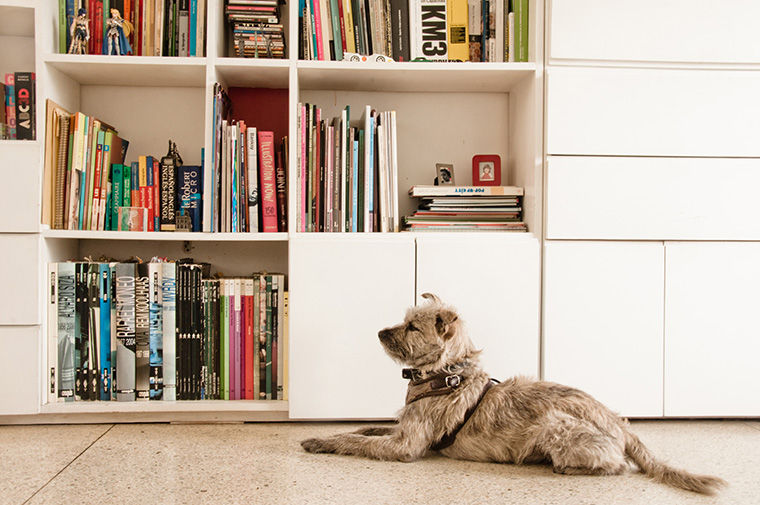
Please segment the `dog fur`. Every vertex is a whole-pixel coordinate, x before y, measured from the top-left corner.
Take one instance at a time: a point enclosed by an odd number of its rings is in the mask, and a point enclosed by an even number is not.
[[[515,377],[494,386],[486,394],[472,416],[457,435],[454,444],[440,452],[447,457],[466,460],[505,463],[549,463],[557,473],[568,474],[614,475],[622,473],[632,461],[645,474],[656,481],[699,493],[712,494],[726,483],[717,477],[693,474],[669,466],[655,458],[629,427],[628,423],[583,391],[555,383]],[[408,309],[403,323],[379,332],[380,341],[388,354],[399,363],[420,370],[424,376],[449,367],[463,378],[461,386],[448,395],[428,397],[406,405],[399,413],[397,425],[390,427],[371,427],[322,439],[314,438],[302,441],[302,447],[309,452],[354,455],[383,460],[412,461],[420,458],[446,434],[454,430],[477,400],[489,377],[478,365],[479,351],[474,347],[454,309],[444,304],[434,295],[425,293],[430,303]]]

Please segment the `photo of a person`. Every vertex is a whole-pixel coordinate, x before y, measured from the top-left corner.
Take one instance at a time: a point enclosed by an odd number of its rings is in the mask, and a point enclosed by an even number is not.
[[[479,179],[482,181],[494,181],[494,176],[493,163],[491,162],[481,162],[479,165]]]
[[[453,165],[449,164],[436,164],[436,169],[437,175],[436,184],[445,185],[454,185],[454,174]]]

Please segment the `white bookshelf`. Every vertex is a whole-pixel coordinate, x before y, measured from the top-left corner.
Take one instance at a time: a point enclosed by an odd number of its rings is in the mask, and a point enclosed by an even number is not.
[[[483,335],[495,363],[505,355],[525,373],[538,376],[540,251],[543,223],[543,1],[530,1],[530,63],[411,63],[355,64],[298,60],[297,2],[287,6],[284,18],[290,58],[282,61],[229,58],[224,35],[223,0],[208,0],[207,56],[202,58],[172,58],[57,54],[57,2],[29,1],[28,6],[35,12],[38,122],[36,159],[25,153],[34,181],[23,185],[24,208],[40,216],[45,99],[49,98],[70,111],[81,111],[114,125],[130,143],[127,159],[142,154],[164,155],[168,138],[176,141],[186,164],[200,164],[200,148],[205,146],[207,168],[211,163],[211,99],[214,81],[229,87],[272,88],[288,91],[289,182],[295,180],[296,109],[301,100],[319,105],[329,118],[348,103],[357,110],[367,104],[378,110],[397,110],[399,139],[399,214],[409,214],[418,202],[406,195],[411,184],[431,184],[437,162],[454,162],[456,183],[471,184],[471,157],[475,154],[501,154],[503,183],[525,187],[524,214],[529,233],[431,233],[323,234],[290,232],[269,234],[108,232],[52,230],[37,219],[29,231],[39,247],[33,273],[39,315],[32,325],[37,328],[39,362],[24,365],[25,380],[35,381],[36,396],[9,411],[0,410],[0,419],[22,422],[74,422],[150,420],[281,420],[291,418],[390,418],[402,398],[389,399],[396,386],[378,387],[378,396],[388,395],[387,408],[365,414],[352,408],[349,390],[340,407],[322,412],[308,407],[338,392],[323,389],[316,377],[343,379],[347,369],[325,351],[344,341],[348,355],[365,353],[379,375],[368,378],[375,387],[387,372],[398,383],[397,367],[388,365],[375,336],[381,325],[397,323],[407,305],[420,301],[416,283],[419,261],[426,261],[417,248],[427,239],[457,256],[457,264],[466,265],[475,250],[458,247],[474,239],[480,245],[477,252],[491,255],[502,277],[520,283],[510,289],[526,289],[529,301],[515,323],[493,319],[491,335]],[[288,273],[291,297],[290,368],[291,391],[288,402],[226,401],[190,402],[103,402],[45,403],[46,372],[45,271],[48,262],[101,254],[117,257],[140,256],[194,257],[226,275],[243,275],[262,270]],[[361,291],[371,298],[374,282],[395,283],[397,274],[405,276],[403,292],[391,306],[369,318],[360,305],[342,303]],[[449,271],[451,280],[445,287],[457,305],[456,292],[474,293],[489,277],[483,274],[474,284]],[[347,265],[365,265],[367,273],[386,261],[384,276],[348,275]],[[289,230],[295,230],[296,192],[290,184],[288,207]],[[510,354],[512,338],[526,339],[518,347],[527,354]],[[319,250],[326,254],[325,263],[309,266]],[[390,296],[397,290],[390,285],[380,290]],[[0,143],[3,154],[16,148]],[[497,296],[492,313],[499,313],[499,300]],[[524,261],[529,267],[516,276]],[[313,277],[319,268],[325,277]],[[1,15],[7,0],[0,0]],[[332,345],[317,345],[328,338]]]

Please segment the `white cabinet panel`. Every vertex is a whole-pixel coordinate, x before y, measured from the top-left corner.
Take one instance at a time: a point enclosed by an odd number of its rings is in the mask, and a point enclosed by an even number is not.
[[[760,62],[760,40],[757,36],[757,20],[760,16],[760,4],[755,0],[727,0],[720,3],[719,9],[712,0],[641,0],[634,2],[623,0],[551,0],[550,43],[551,58],[567,59],[678,62]]]
[[[0,232],[34,232],[38,230],[41,217],[40,204],[40,151],[39,142],[21,141],[0,141],[0,178],[3,182],[0,186]],[[38,125],[38,138],[44,135],[44,125]]]
[[[665,363],[665,416],[760,416],[760,368],[758,362],[760,346],[760,243],[666,243]]]
[[[290,248],[290,417],[295,418],[390,418],[404,404],[406,381],[401,378],[401,367],[386,356],[378,338],[378,331],[402,321],[406,309],[414,303],[414,244],[412,236],[374,237],[368,236],[328,237],[307,237],[291,239]]]
[[[417,289],[418,303],[422,303],[421,294],[427,292],[435,293],[445,302],[454,306],[463,320],[476,348],[483,350],[481,362],[485,370],[495,378],[502,379],[519,374],[538,377],[539,353],[540,249],[536,238],[493,233],[467,237],[466,241],[460,236],[421,236],[417,238]]]
[[[38,412],[40,403],[39,395],[40,391],[39,383],[41,374],[39,366],[41,353],[39,342],[40,326],[0,326],[0,388],[4,392],[0,404],[0,415],[11,414],[34,414]]]
[[[554,154],[712,156],[760,156],[760,93],[760,71],[717,71],[666,69],[553,67],[547,71],[547,153]]]
[[[544,305],[544,377],[548,380],[562,383],[582,389],[624,416],[662,416],[662,405],[664,252],[662,243],[594,242],[549,242],[545,244]]]
[[[26,234],[0,234],[0,249],[3,255],[3,259],[0,263],[0,284],[3,288],[0,294],[0,324],[39,324],[40,322],[39,275],[41,270],[39,248],[39,236]]]
[[[547,178],[547,239],[760,239],[760,201],[757,197],[757,189],[760,185],[760,163],[759,159],[579,157],[551,156],[548,161]]]

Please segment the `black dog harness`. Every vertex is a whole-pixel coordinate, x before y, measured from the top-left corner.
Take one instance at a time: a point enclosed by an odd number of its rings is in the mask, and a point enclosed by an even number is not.
[[[445,371],[423,378],[419,370],[408,368],[402,370],[402,377],[409,380],[406,401],[407,405],[426,397],[448,395],[460,387],[464,379],[461,375]],[[494,383],[500,383],[495,379],[489,379],[483,388],[476,402],[467,410],[463,419],[453,430],[445,434],[439,441],[432,445],[431,449],[439,451],[451,446],[454,442],[458,433],[475,412],[485,395]]]

